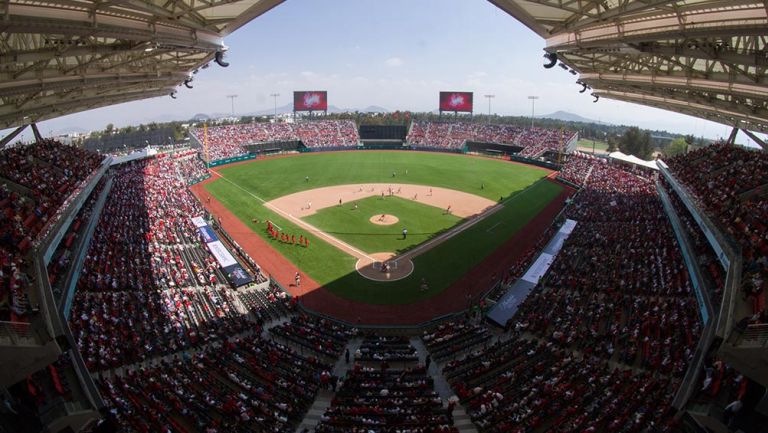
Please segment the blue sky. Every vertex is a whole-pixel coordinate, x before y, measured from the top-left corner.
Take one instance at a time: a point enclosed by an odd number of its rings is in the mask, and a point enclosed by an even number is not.
[[[608,100],[593,104],[589,93],[579,94],[576,77],[559,68],[546,70],[542,67],[544,40],[510,16],[485,0],[289,0],[227,37],[229,69],[214,64],[196,75],[193,89],[179,88],[177,100],[162,97],[79,113],[41,123],[39,128],[44,135],[67,128],[101,129],[110,122],[120,126],[151,121],[188,118],[197,113],[228,113],[231,107],[227,94],[238,94],[234,111],[241,113],[272,108],[271,93],[280,93],[278,105],[289,104],[293,90],[329,90],[329,104],[342,108],[361,108],[376,104],[392,110],[428,111],[437,108],[439,90],[465,90],[475,92],[475,110],[486,114],[488,107],[484,94],[493,94],[492,111],[500,114],[530,115],[529,95],[537,95],[536,114],[544,114],[564,110],[592,119],[710,137],[726,136],[730,129],[723,125],[660,110]]]

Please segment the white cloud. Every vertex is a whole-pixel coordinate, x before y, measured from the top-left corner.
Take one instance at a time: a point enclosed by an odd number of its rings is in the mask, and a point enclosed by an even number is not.
[[[397,57],[390,57],[392,58],[388,58],[385,62],[386,65],[390,67],[398,67],[402,65],[403,64],[403,60],[401,58]]]

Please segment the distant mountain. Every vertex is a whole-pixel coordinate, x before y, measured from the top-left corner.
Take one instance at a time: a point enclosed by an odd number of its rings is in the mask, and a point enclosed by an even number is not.
[[[586,123],[605,124],[605,123],[586,118],[576,114],[564,111],[557,111],[550,114],[535,116],[538,118],[559,120],[563,121],[578,122]]]
[[[391,111],[383,107],[372,105],[367,107],[359,111],[366,113],[389,113],[387,112]]]
[[[252,112],[244,114],[240,114],[238,115],[257,116],[274,115],[275,109],[273,106],[273,108],[265,109]],[[285,105],[279,106],[277,108],[277,114],[283,114],[292,113],[293,109],[293,105],[294,104],[290,103]]]

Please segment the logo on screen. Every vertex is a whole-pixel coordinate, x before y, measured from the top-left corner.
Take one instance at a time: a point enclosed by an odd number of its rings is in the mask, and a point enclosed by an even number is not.
[[[322,99],[320,94],[314,93],[305,93],[303,99],[303,103],[305,107],[315,107],[321,105]]]
[[[465,96],[461,94],[452,94],[449,99],[449,105],[452,107],[462,107],[464,106],[466,102],[465,100]]]

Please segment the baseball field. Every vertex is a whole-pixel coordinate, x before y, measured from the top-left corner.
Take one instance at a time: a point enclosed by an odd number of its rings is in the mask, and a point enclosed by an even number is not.
[[[559,184],[543,179],[551,172],[540,168],[493,159],[440,153],[383,151],[316,153],[262,159],[217,169],[198,195],[207,194],[219,202],[257,236],[323,288],[346,300],[372,304],[410,304],[436,296],[476,266],[530,222],[564,190]]]

